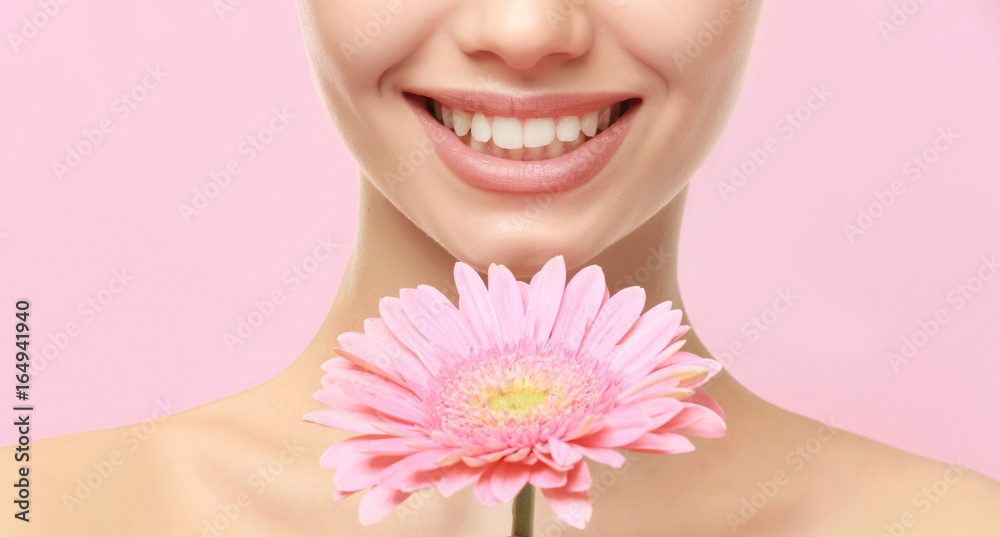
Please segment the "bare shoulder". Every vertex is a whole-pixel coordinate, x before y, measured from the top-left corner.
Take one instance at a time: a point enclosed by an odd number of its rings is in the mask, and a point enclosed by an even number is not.
[[[872,440],[844,432],[843,441],[838,447],[833,466],[825,468],[824,472],[836,472],[836,476],[828,474],[825,481],[828,486],[816,488],[815,495],[827,503],[830,524],[819,535],[862,534],[883,537],[935,537],[955,535],[966,537],[989,537],[997,535],[1000,524],[1000,483],[964,466],[930,459]]]
[[[0,449],[0,456],[11,469],[4,474],[25,478],[26,490],[24,503],[3,508],[6,512],[0,522],[0,535],[88,535],[87,531],[103,534],[109,526],[140,530],[139,521],[122,514],[130,512],[129,497],[136,477],[137,451],[160,426],[157,419],[135,425],[67,435],[30,442],[27,446],[11,446]]]

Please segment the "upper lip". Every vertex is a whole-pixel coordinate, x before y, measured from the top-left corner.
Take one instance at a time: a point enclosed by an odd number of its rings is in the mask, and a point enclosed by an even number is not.
[[[513,94],[482,90],[466,90],[455,88],[422,88],[405,88],[403,92],[434,99],[450,108],[468,111],[477,111],[496,116],[522,119],[527,118],[582,115],[625,100],[639,98],[633,93],[613,91],[589,92],[539,93],[526,92]]]

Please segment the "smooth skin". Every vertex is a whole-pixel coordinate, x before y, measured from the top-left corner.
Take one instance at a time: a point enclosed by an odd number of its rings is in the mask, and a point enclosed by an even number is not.
[[[716,140],[735,103],[762,1],[756,0],[400,0],[298,0],[297,5],[317,83],[334,126],[360,165],[359,231],[337,297],[315,338],[290,367],[268,382],[237,395],[147,423],[140,441],[134,426],[63,436],[31,444],[32,523],[14,520],[9,502],[0,521],[0,534],[22,536],[429,536],[502,537],[510,532],[510,506],[483,507],[468,488],[445,500],[433,491],[420,492],[376,525],[361,527],[356,514],[361,495],[331,501],[333,470],[318,467],[324,448],[351,435],[300,420],[305,413],[324,408],[312,398],[338,333],[362,330],[363,319],[378,316],[378,299],[426,282],[455,297],[451,271],[457,259],[484,271],[491,262],[503,263],[525,280],[553,255],[564,254],[571,277],[582,265],[600,264],[613,294],[654,254],[663,261],[646,282],[647,307],[670,299],[683,310],[676,274],[676,253],[688,181]],[[696,451],[672,456],[629,454],[627,466],[617,471],[592,462],[594,516],[584,531],[563,526],[537,495],[536,535],[662,537],[714,536],[875,537],[995,536],[1000,526],[1000,485],[976,472],[920,457],[786,411],[760,399],[723,372],[704,388],[727,412],[728,433],[721,439],[695,439]],[[434,155],[403,182],[391,180],[400,156],[410,153],[425,137],[398,88],[417,85],[544,91],[627,90],[644,99],[632,133],[611,163],[592,181],[574,190],[547,196],[479,191],[454,177]],[[380,11],[394,9],[377,36],[351,56],[343,48]],[[689,39],[720,20],[722,29],[696,58],[686,53]],[[686,337],[685,350],[709,357],[694,329]],[[13,447],[2,449],[3,476],[14,476]]]

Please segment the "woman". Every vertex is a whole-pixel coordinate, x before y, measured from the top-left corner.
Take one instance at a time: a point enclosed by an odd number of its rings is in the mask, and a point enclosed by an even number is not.
[[[376,525],[362,527],[357,518],[359,494],[333,503],[330,497],[333,471],[318,467],[319,456],[330,444],[351,436],[302,421],[302,415],[323,407],[311,397],[319,385],[320,367],[344,331],[361,331],[363,319],[378,316],[378,299],[423,283],[450,291],[453,265],[459,259],[482,271],[496,261],[526,279],[554,255],[564,255],[571,276],[583,265],[600,264],[609,283],[628,281],[655,248],[665,260],[646,281],[647,307],[668,300],[683,310],[674,263],[688,180],[719,136],[736,98],[762,1],[758,0],[533,1],[465,0],[346,2],[299,0],[298,7],[316,79],[330,116],[361,168],[359,225],[354,250],[336,299],[315,339],[292,366],[262,386],[170,417],[138,452],[126,451],[127,427],[47,440],[32,446],[34,497],[29,525],[7,516],[0,524],[4,535],[274,536],[279,535],[505,535],[510,515],[508,507],[484,508],[467,488],[446,500],[435,493],[419,494]],[[921,458],[775,407],[752,394],[724,371],[704,388],[727,411],[726,437],[697,442],[695,452],[675,456],[632,455],[619,472],[593,464],[595,517],[583,532],[564,527],[540,498],[535,509],[537,535],[793,535],[988,536],[1000,526],[1000,485],[972,471]],[[80,476],[96,471],[104,477],[98,492],[76,495]],[[691,330],[684,348],[703,357],[711,355]],[[505,118],[549,118],[524,128]]]

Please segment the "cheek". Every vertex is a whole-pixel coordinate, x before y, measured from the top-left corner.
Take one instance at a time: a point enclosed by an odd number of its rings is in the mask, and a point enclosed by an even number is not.
[[[743,66],[759,9],[761,0],[649,0],[635,3],[607,15],[609,20],[620,21],[615,27],[616,37],[626,50],[659,74],[674,88],[690,86],[695,90],[706,84],[709,77],[717,85],[719,75],[737,75]]]

